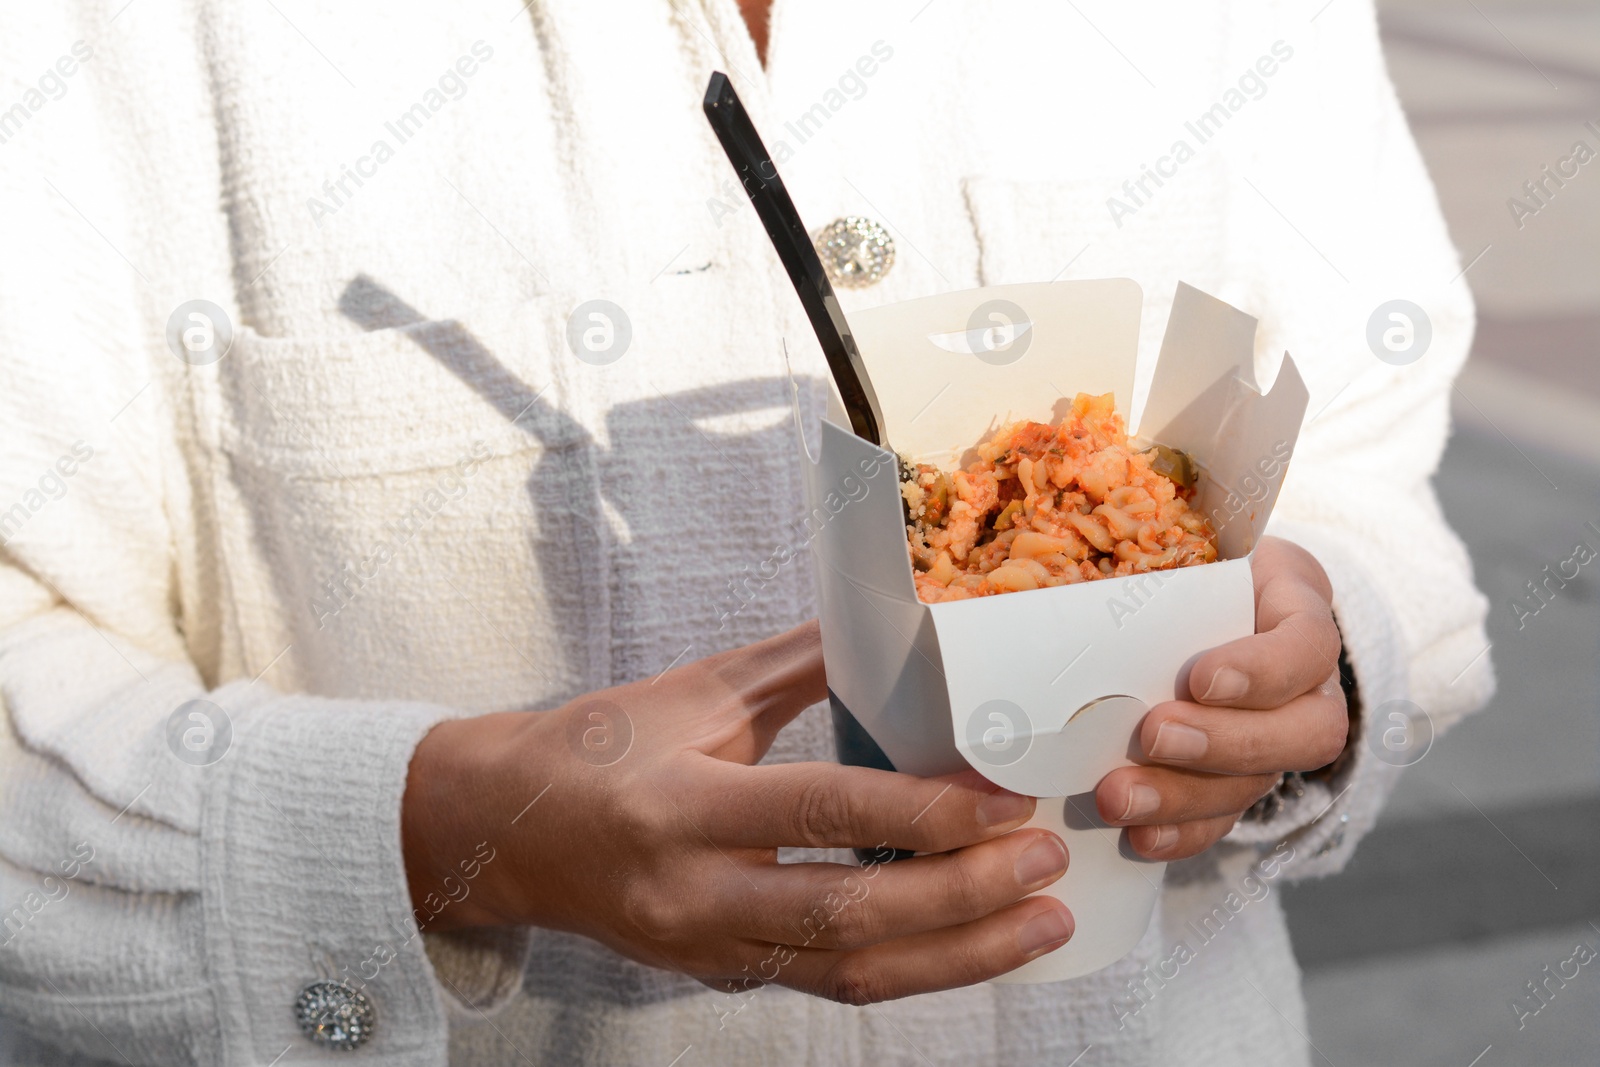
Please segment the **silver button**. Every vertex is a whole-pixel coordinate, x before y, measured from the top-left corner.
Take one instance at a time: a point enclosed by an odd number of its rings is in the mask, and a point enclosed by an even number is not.
[[[829,223],[813,234],[813,243],[830,281],[837,287],[856,289],[874,285],[891,270],[895,259],[894,242],[884,227],[874,220],[859,216],[848,216]]]
[[[372,1003],[363,992],[348,983],[334,980],[320,980],[307,985],[301,992],[294,1006],[296,1021],[302,1032],[314,1043],[326,1048],[344,1051],[354,1051],[369,1039],[375,1026],[375,1013]]]

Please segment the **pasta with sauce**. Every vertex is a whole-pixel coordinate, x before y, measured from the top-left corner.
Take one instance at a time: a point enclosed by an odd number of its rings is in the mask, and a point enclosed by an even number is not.
[[[1216,535],[1202,514],[1190,508],[1194,473],[1186,455],[1163,448],[1133,450],[1111,393],[1095,396],[1079,393],[1058,426],[1024,420],[1004,427],[978,448],[979,460],[950,473],[918,463],[901,485],[907,509],[909,545],[919,600],[934,603],[1202,564],[1217,559]]]

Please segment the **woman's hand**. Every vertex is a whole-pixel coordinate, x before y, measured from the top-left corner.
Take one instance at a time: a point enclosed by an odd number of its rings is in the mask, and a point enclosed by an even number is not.
[[[1168,861],[1194,855],[1220,840],[1253,803],[1277,785],[1281,771],[1320,769],[1338,757],[1347,741],[1348,715],[1336,668],[1341,644],[1331,608],[1332,588],[1322,568],[1308,552],[1279,538],[1264,538],[1257,548],[1253,563],[1257,633],[1209,651],[1195,662],[1188,681],[1193,701],[1176,700],[1152,707],[1139,730],[1143,752],[1155,765],[1121,768],[1103,778],[1096,790],[1098,811],[1111,825],[1128,826],[1130,845],[1143,856]]]
[[[814,622],[770,640],[678,668],[655,679],[606,690],[547,713],[503,713],[439,724],[420,744],[411,764],[401,816],[411,895],[433,930],[465,925],[528,924],[578,932],[640,962],[692,975],[717,988],[739,991],[770,981],[843,1002],[865,1003],[975,983],[1006,972],[1066,942],[1074,926],[1069,911],[1050,897],[1022,899],[1062,876],[1068,859],[1059,837],[1041,829],[1013,832],[1033,815],[1035,801],[993,787],[974,772],[936,780],[824,763],[752,766],[798,712],[826,697],[818,629]],[[885,864],[776,863],[778,846],[896,848],[936,854]],[[474,879],[464,882],[458,868],[475,854]]]

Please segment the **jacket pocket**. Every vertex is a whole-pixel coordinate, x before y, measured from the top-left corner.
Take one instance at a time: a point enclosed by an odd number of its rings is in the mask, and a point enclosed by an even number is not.
[[[606,568],[596,529],[600,521],[595,439],[569,405],[563,372],[564,324],[544,300],[449,321],[418,319],[332,337],[268,338],[242,330],[216,376],[217,533],[236,596],[239,636],[256,671],[284,649],[272,682],[326,695],[423,699],[479,710],[555,703],[581,690],[598,668],[592,635],[605,632]]]

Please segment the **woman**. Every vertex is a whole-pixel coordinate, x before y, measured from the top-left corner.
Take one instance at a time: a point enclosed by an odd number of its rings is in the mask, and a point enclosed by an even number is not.
[[[390,1063],[1306,1063],[1304,1008],[1273,881],[1336,871],[1373,820],[1394,779],[1336,681],[1341,634],[1362,708],[1408,697],[1440,728],[1487,699],[1481,599],[1427,484],[1445,436],[1448,392],[1471,339],[1471,306],[1427,180],[1384,73],[1370,4],[1164,4],[1159,20],[1107,5],[777,3],[709,0],[310,7],[83,3],[6,17],[6,69],[39,73],[5,114],[6,251],[0,301],[5,416],[0,867],[0,1009],[20,1063],[300,1062],[357,1047]],[[795,298],[698,109],[711,70],[732,75],[808,220],[869,217],[895,240],[895,263],[869,287],[843,291],[846,310],[979,284],[1127,274],[1144,285],[1146,346],[1159,336],[1179,278],[1260,317],[1263,369],[1291,348],[1311,387],[1310,417],[1256,570],[1259,632],[1196,663],[1193,700],[1159,706],[1140,731],[1153,765],[1109,774],[1096,801],[1145,856],[1175,860],[1150,934],[1114,967],[1060,986],[977,985],[1069,939],[1071,912],[1033,892],[1069,862],[1052,834],[1017,828],[1033,805],[968,776],[932,781],[831,765],[809,572],[793,565],[731,609],[725,592],[784,535],[802,494],[782,351],[786,342],[808,420],[826,403],[823,366]],[[768,961],[848,869],[776,848],[884,845],[943,853],[880,867],[871,896],[772,967]],[[1364,335],[1375,308],[1402,297],[1427,309],[1432,346],[1407,367],[1378,360]]]

